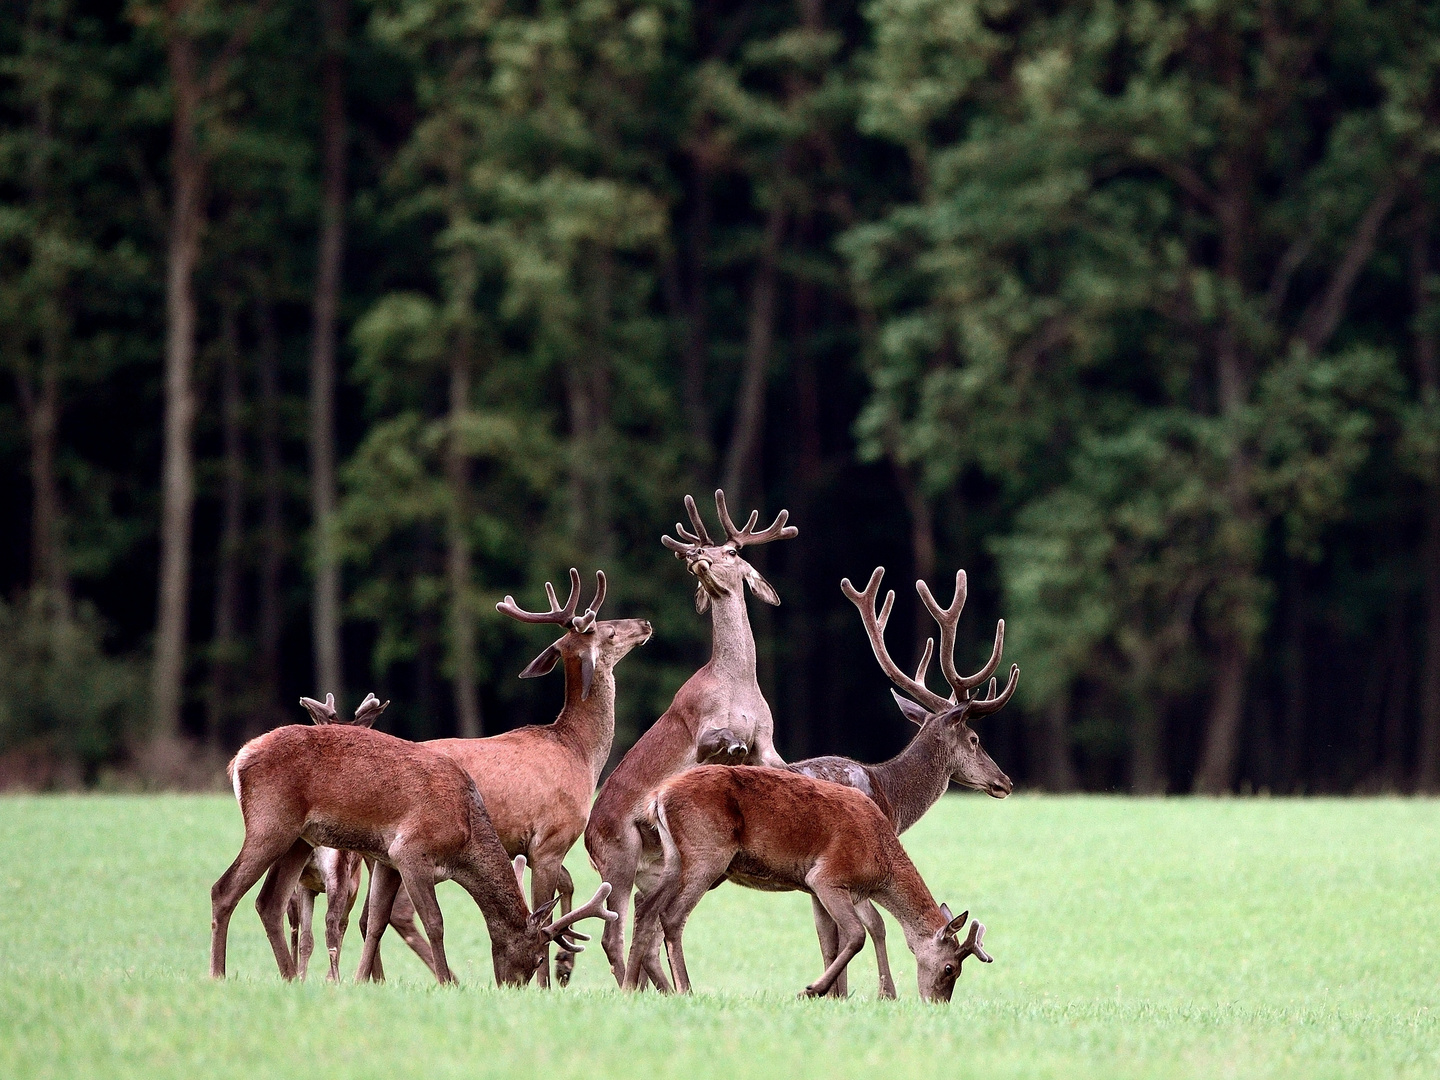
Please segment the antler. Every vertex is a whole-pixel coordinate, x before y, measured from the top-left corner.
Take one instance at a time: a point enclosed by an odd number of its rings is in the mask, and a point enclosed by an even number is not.
[[[966,940],[960,945],[960,958],[962,965],[965,958],[973,955],[984,963],[992,963],[993,959],[984,949],[982,944],[984,934],[986,929],[985,925],[977,920],[971,924]]]
[[[875,605],[885,568],[877,566],[863,592],[856,590],[847,577],[841,580],[842,593],[858,608],[877,661],[892,682],[933,712],[948,710],[955,703],[925,687],[923,680],[933,649],[933,638],[928,641],[915,678],[908,677],[890,657],[884,642],[883,633],[892,609],[895,596],[894,590],[888,590],[883,606],[877,613]]]
[[[987,715],[997,711],[1005,705],[1013,694],[1018,684],[1018,665],[1012,663],[1006,686],[1002,692],[997,696],[995,692],[996,680],[991,677],[987,698],[972,700],[966,714],[968,718]]]
[[[980,671],[969,677],[961,677],[954,667],[954,651],[958,621],[969,591],[965,570],[957,570],[955,592],[950,607],[942,608],[933,596],[927,584],[921,579],[916,581],[916,589],[925,605],[941,629],[939,659],[942,672],[955,693],[955,700],[968,698],[970,689],[990,678],[998,665],[1003,651],[1004,620],[998,621],[991,657]]]
[[[388,700],[382,703],[371,691],[357,709],[354,716],[354,723],[361,726],[370,727],[390,703]]]
[[[680,538],[679,542],[667,535],[662,536],[662,543],[668,548],[678,554],[686,554],[702,546],[714,546],[693,498],[687,494],[684,498],[684,504],[693,529],[686,529],[684,525],[676,522],[675,531]]]
[[[786,525],[788,518],[788,510],[782,509],[775,520],[770,526],[758,533],[753,530],[759,519],[758,511],[753,511],[743,529],[737,529],[729,515],[723,490],[717,489],[715,493],[716,508],[722,525],[730,541],[738,548],[766,543],[779,539],[790,539],[798,536],[798,528]]]
[[[590,940],[590,936],[569,928],[576,922],[587,917],[598,917],[610,922],[617,921],[619,914],[607,908],[605,901],[611,891],[609,882],[602,882],[600,886],[590,900],[550,923],[545,929],[545,933],[553,940],[557,941],[566,949],[573,952],[582,952],[584,947],[577,942]]]
[[[302,697],[299,703],[308,711],[314,724],[326,724],[338,722],[338,716],[335,706],[334,695],[327,693],[325,703],[306,697]]]
[[[598,612],[606,597],[607,582],[603,571],[597,570],[596,574],[597,582],[594,597],[583,614],[574,618],[570,625],[571,629],[578,633],[588,633],[592,628]]]
[[[570,592],[564,607],[560,606],[552,585],[548,580],[545,584],[545,589],[550,606],[550,612],[530,612],[520,608],[508,593],[502,602],[496,603],[497,610],[519,621],[530,623],[554,623],[569,627],[579,601],[580,577],[578,570],[572,567],[570,571]],[[592,603],[592,608],[599,605]]]

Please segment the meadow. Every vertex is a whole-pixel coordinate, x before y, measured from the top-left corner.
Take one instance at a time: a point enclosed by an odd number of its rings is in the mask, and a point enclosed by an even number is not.
[[[482,917],[454,884],[443,885],[447,950],[462,987],[442,990],[393,934],[385,940],[386,986],[282,984],[249,897],[232,922],[228,982],[206,979],[210,885],[238,850],[242,826],[233,800],[221,796],[93,797],[0,798],[0,1077],[514,1076],[1115,1077],[1440,1076],[1440,802],[1415,800],[1143,800],[1091,797],[947,797],[904,840],[937,897],[986,921],[993,966],[968,961],[949,1007],[918,1002],[912,960],[893,921],[890,943],[900,1001],[875,1002],[875,964],[868,948],[851,966],[849,1001],[802,1001],[794,995],[821,970],[806,897],[720,888],[700,905],[685,935],[697,995],[687,999],[619,995],[597,946],[580,956],[573,985],[559,992],[496,990]],[[568,862],[582,892],[596,878],[578,847]],[[360,945],[353,920],[341,967],[352,974]]]

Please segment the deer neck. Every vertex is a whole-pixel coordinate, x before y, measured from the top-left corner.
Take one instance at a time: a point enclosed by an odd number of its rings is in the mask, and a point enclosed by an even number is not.
[[[582,699],[583,684],[580,660],[577,656],[565,656],[565,703],[553,726],[563,740],[589,761],[596,779],[609,756],[614,736],[614,710],[616,693],[612,669],[597,666],[594,672],[589,695]]]
[[[951,773],[951,764],[938,730],[933,724],[927,724],[918,731],[913,739],[894,757],[869,769],[890,804],[897,834],[902,833],[918,821],[947,792]]]
[[[885,888],[871,898],[892,913],[900,924],[910,950],[914,953],[923,939],[947,925],[939,906],[918,872],[906,857],[895,867]]]
[[[709,665],[712,670],[721,672],[730,678],[747,678],[753,682],[756,677],[756,647],[748,616],[742,585],[738,585],[724,596],[712,599],[710,607],[713,634],[712,655]]]

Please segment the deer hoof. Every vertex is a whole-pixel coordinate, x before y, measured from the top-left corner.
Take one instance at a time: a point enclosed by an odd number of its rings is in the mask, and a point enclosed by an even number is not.
[[[557,955],[555,965],[555,978],[560,987],[566,987],[571,979],[575,964],[575,953],[561,950]]]

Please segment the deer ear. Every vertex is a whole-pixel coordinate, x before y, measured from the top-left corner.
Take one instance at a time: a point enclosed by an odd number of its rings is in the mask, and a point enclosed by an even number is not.
[[[558,647],[559,641],[549,646],[540,654],[520,673],[519,678],[526,679],[542,676],[549,673],[560,659],[561,655]]]
[[[922,726],[929,719],[931,714],[920,705],[903,696],[897,691],[892,688],[891,693],[897,705],[905,718],[918,726]]]
[[[560,899],[558,895],[538,908],[530,915],[530,921],[533,926],[544,926],[548,925],[548,920],[552,911]]]
[[[778,594],[771,584],[752,566],[746,563],[746,580],[753,594],[762,601],[773,606],[780,606],[780,599]]]
[[[955,937],[965,925],[969,918],[969,913],[967,909],[957,917],[949,919],[946,926],[941,931],[939,936],[943,938]],[[949,916],[948,906],[942,905],[941,912],[942,916]]]
[[[595,668],[597,649],[593,646],[580,653],[580,657],[582,684],[582,700],[586,700],[591,690]]]
[[[515,857],[512,863],[512,867],[515,874],[517,885],[523,893],[524,878],[523,877],[526,866],[526,859],[524,855],[520,854]]]
[[[711,600],[710,595],[703,585],[697,587],[695,599],[695,607],[698,614],[703,614],[707,612],[709,608]]]

